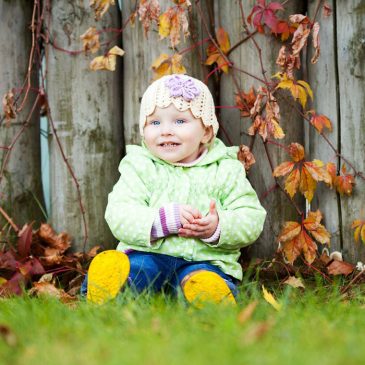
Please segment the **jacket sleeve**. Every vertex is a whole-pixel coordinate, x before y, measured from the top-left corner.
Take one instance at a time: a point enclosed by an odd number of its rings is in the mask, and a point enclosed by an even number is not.
[[[250,244],[254,242],[259,236],[262,231],[266,215],[266,211],[261,205],[256,193],[249,182],[246,178],[244,169],[241,163],[237,160],[224,160],[218,171],[219,176],[221,182],[220,207],[217,208],[219,217],[219,222],[221,230],[218,243],[211,246],[235,250]]]
[[[136,161],[127,155],[121,162],[119,166],[120,178],[109,195],[105,214],[105,218],[114,236],[123,243],[150,247],[154,247],[153,242],[151,245],[151,229],[154,221],[159,212],[158,208],[153,208],[149,207],[149,197],[150,195],[148,185],[146,181],[148,174],[146,170],[148,171],[150,161]]]

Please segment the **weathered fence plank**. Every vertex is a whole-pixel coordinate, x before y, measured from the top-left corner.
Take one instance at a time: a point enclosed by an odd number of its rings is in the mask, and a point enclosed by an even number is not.
[[[178,51],[172,51],[169,39],[165,39],[161,40],[155,25],[152,25],[148,35],[148,40],[144,35],[143,27],[137,20],[134,27],[128,26],[123,33],[123,46],[126,52],[124,59],[123,75],[124,93],[124,111],[123,115],[124,125],[124,134],[126,144],[140,144],[140,140],[138,123],[139,119],[140,101],[144,92],[148,86],[153,80],[153,75],[151,66],[156,59],[163,53],[172,55]],[[206,45],[203,44],[184,54],[182,63],[187,68],[187,73],[202,80],[204,72],[200,64],[199,52],[204,52]],[[195,39],[189,37],[185,42],[181,38],[181,42],[178,46],[178,50],[182,50],[189,47],[192,43],[200,41],[202,38],[201,24],[197,17],[193,15],[195,31],[193,35]],[[127,0],[122,3],[123,24],[124,24],[135,9],[135,1]],[[161,13],[167,10],[168,7],[173,5],[170,1],[164,0],[159,2],[161,6]]]
[[[121,77],[118,66],[115,72],[104,71],[92,72],[88,66],[92,57],[86,57],[82,54],[74,56],[49,46],[47,88],[53,120],[65,154],[79,182],[83,204],[84,204],[89,232],[88,247],[99,244],[110,246],[113,239],[103,217],[108,194],[117,178],[117,166],[122,153],[121,86]],[[49,139],[50,148],[51,221],[56,230],[67,230],[74,238],[74,249],[80,250],[83,246],[84,236],[83,223],[75,184],[62,158],[54,136],[51,132]],[[111,7],[100,22],[95,24],[88,0],[77,2],[53,2],[50,33],[52,42],[64,49],[78,50],[83,47],[79,37],[93,24],[99,29],[120,27],[120,12],[116,6]],[[102,47],[100,54],[108,50]],[[115,36],[111,34],[109,39]],[[116,44],[110,44],[110,48]]]
[[[336,107],[338,104],[338,72],[336,56],[336,44],[334,35],[336,14],[326,18],[319,11],[317,18],[321,27],[320,31],[321,53],[319,60],[314,66],[310,63],[313,53],[313,49],[310,44],[308,48],[307,67],[308,81],[312,88],[314,94],[313,107],[318,114],[324,114],[331,120],[333,127],[333,132],[328,132],[325,128],[324,133],[332,143],[334,147],[338,149],[339,127],[340,129],[338,111]],[[331,251],[336,250],[340,251],[342,248],[342,240],[340,226],[339,203],[339,197],[336,193],[335,189],[330,190],[325,184],[319,183],[312,202],[312,210],[320,209],[324,217],[323,222],[328,230],[331,234]],[[338,159],[335,153],[319,133],[313,127],[306,123],[306,148],[307,154],[310,159],[319,159],[325,162],[332,162],[338,165]],[[317,1],[311,1],[308,5],[308,16],[313,20],[317,6]],[[328,1],[329,4],[333,10],[333,1]]]
[[[41,181],[39,119],[39,108],[36,108],[24,132],[12,149],[0,188],[0,205],[13,219],[16,224],[21,226],[25,223],[35,220],[39,222],[41,219],[45,219],[40,208],[43,204]],[[8,1],[0,0],[0,47],[1,51],[0,64],[0,99],[13,87],[15,96],[21,89],[27,74],[29,58],[32,42],[32,36],[28,29],[32,18],[32,2],[21,0]],[[30,91],[28,99],[23,110],[15,119],[12,120],[8,128],[5,121],[0,125],[0,146],[4,147],[10,145],[17,133],[21,130],[28,115],[31,110],[36,98],[36,91],[38,85],[36,65],[31,75],[31,82],[33,90]],[[1,165],[4,161],[7,151],[1,148]],[[25,94],[23,92],[18,101],[19,106]],[[1,215],[0,226],[4,227],[4,221]],[[1,116],[4,114],[1,107]]]
[[[357,169],[364,173],[365,169],[365,73],[365,0],[351,0],[345,1],[337,0],[336,4],[337,12],[337,21],[336,28],[337,40],[340,100],[339,99],[341,146],[341,153],[354,163]],[[341,197],[342,232],[343,236],[345,258],[354,262],[358,260],[365,261],[365,248],[364,244],[355,245],[351,225],[354,220],[360,218],[365,219],[365,181],[357,177],[353,195],[349,197]],[[353,173],[348,165],[348,172]]]
[[[249,179],[257,192],[268,212],[264,230],[259,239],[249,250],[250,255],[257,257],[270,257],[277,248],[275,238],[278,234],[284,221],[298,219],[293,207],[282,193],[276,190],[267,195],[265,193],[275,185],[270,166],[262,143],[257,135],[253,150],[257,162],[249,173]],[[231,45],[235,44],[246,36],[243,30],[241,13],[237,2],[230,1],[218,2],[216,14],[218,19],[217,25],[222,27],[229,33]],[[262,75],[259,57],[259,53],[252,40],[248,40],[231,53],[230,58],[236,67],[262,79]],[[245,135],[252,121],[248,118],[240,119],[239,110],[229,109],[222,109],[221,122],[232,140],[233,144],[243,143],[249,146],[251,138]],[[293,111],[287,100],[278,100],[281,110],[282,124],[286,137],[279,143],[286,144],[295,141],[303,144],[303,127],[301,117]],[[268,81],[279,69],[275,63],[277,58],[281,43],[274,38],[256,34],[255,38],[262,52],[262,59]],[[221,96],[220,105],[234,105],[234,95],[235,91],[232,77],[223,75],[221,85]],[[256,87],[264,85],[250,76],[238,71],[233,71],[238,77],[240,88],[247,93],[252,86]],[[274,167],[289,158],[285,150],[273,145],[267,145]],[[255,3],[253,0],[244,0],[242,4],[246,20],[248,15]],[[286,13],[291,14],[303,10],[302,5],[288,3]]]

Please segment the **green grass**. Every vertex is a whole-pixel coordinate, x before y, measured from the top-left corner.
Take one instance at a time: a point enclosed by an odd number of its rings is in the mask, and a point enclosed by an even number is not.
[[[200,311],[187,306],[182,300],[175,300],[162,295],[133,299],[128,291],[112,302],[100,307],[94,306],[82,301],[73,308],[52,299],[26,297],[0,300],[0,325],[7,325],[16,336],[16,344],[8,344],[0,337],[0,363],[16,365],[33,364],[88,364],[117,365],[133,364],[160,365],[186,364],[190,365],[201,364],[295,364],[348,365],[365,363],[365,296],[360,286],[350,299],[341,296],[337,286],[329,287],[314,284],[313,288],[302,291],[288,287],[280,287],[274,292],[283,305],[282,310],[278,312],[262,299],[260,288],[256,283],[247,283],[242,287],[239,305],[235,307],[209,306]],[[244,307],[255,299],[259,301],[254,314],[244,323],[239,323],[238,316]]]

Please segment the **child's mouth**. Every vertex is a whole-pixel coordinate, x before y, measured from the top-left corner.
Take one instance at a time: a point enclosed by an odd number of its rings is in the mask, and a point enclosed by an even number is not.
[[[162,143],[158,145],[161,147],[167,148],[176,147],[180,145],[181,144],[173,143],[167,142],[169,143]]]

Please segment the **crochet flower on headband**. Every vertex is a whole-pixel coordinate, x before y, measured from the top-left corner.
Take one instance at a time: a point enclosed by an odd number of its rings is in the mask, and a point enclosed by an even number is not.
[[[170,97],[177,97],[181,96],[187,101],[191,101],[201,93],[200,89],[199,89],[192,78],[188,77],[183,77],[179,75],[173,75],[166,80],[165,85],[170,91]]]

